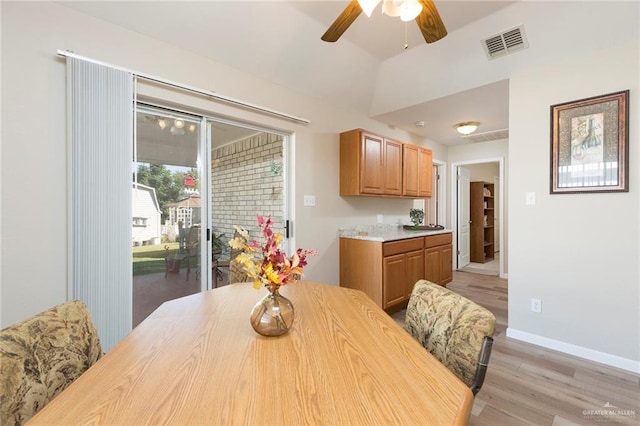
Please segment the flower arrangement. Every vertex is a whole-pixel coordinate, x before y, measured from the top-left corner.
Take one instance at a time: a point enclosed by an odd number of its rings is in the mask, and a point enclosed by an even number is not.
[[[233,225],[238,235],[229,241],[229,245],[234,249],[243,251],[234,259],[241,264],[244,271],[253,282],[256,289],[263,285],[271,292],[277,290],[280,286],[295,282],[303,275],[303,269],[307,264],[306,257],[310,255],[317,255],[316,251],[299,248],[290,258],[279,248],[282,240],[282,234],[278,232],[274,233],[271,228],[273,224],[271,216],[265,217],[257,214],[257,222],[264,239],[263,246],[255,240],[251,240],[247,231],[243,228]]]

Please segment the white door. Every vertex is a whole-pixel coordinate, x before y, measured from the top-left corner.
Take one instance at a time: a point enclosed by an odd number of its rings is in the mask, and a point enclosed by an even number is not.
[[[457,233],[458,237],[457,248],[458,246],[457,265],[458,270],[470,263],[470,171],[462,167],[458,167],[458,177],[457,202],[458,231]]]
[[[497,175],[494,178],[494,206],[495,210],[494,221],[494,251],[499,253],[500,249],[500,237],[499,233],[500,225],[500,214],[499,205],[500,189],[500,179]]]

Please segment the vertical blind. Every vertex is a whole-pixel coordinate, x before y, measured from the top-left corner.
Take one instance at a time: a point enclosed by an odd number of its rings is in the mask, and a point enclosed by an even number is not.
[[[70,146],[70,247],[71,297],[83,301],[88,307],[99,333],[103,349],[107,351],[131,330],[132,323],[131,216],[133,125],[133,77],[130,73],[74,58],[67,58],[67,73],[68,131]]]

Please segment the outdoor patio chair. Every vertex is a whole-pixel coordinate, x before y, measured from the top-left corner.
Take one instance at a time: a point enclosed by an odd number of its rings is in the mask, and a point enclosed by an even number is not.
[[[194,266],[199,265],[197,259],[200,255],[200,237],[201,229],[199,224],[191,226],[184,249],[180,250],[176,253],[170,253],[169,247],[165,247],[167,253],[165,257],[165,278],[167,278],[169,272],[179,273],[181,267],[186,263],[187,272],[186,275],[186,280],[188,280],[191,272],[191,263],[194,262]],[[199,277],[199,266],[196,270],[196,279]]]

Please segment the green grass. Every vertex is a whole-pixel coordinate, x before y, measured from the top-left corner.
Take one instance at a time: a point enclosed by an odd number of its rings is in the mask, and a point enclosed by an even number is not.
[[[133,247],[133,276],[137,276],[158,273],[164,273],[166,268],[165,257],[171,254],[177,253],[179,249],[179,243],[175,242],[171,243],[164,243],[159,245],[147,246],[141,246]],[[199,263],[199,256],[194,256],[190,258],[191,268],[197,267]],[[169,247],[169,251],[165,250],[165,246]]]
[[[169,246],[169,253],[177,253],[179,246],[178,242],[157,245],[141,246],[133,247],[133,276],[145,275],[154,273],[165,272],[165,259],[167,252],[164,247]]]

